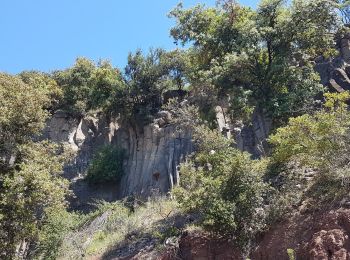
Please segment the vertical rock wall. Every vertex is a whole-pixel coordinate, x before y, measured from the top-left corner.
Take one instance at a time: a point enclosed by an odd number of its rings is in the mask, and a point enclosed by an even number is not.
[[[76,197],[73,203],[75,208],[83,207],[93,199],[102,199],[110,201],[130,195],[148,196],[155,192],[167,193],[179,179],[177,167],[192,150],[191,134],[187,132],[177,132],[175,126],[169,124],[165,114],[164,118],[160,117],[152,123],[141,128],[127,123],[119,123],[116,119],[109,122],[103,117],[86,117],[80,120],[74,119],[62,112],[56,112],[48,122],[43,137],[69,146],[75,153],[71,160],[70,164],[66,165],[64,174],[71,182],[71,187]],[[115,145],[125,149],[127,155],[124,164],[125,173],[119,185],[115,184],[107,184],[99,187],[89,186],[84,179],[87,169],[96,150],[103,145]]]
[[[143,127],[141,131],[131,127],[125,128],[120,128],[117,132],[116,138],[117,144],[124,148],[127,152],[126,174],[122,180],[120,186],[121,196],[126,196],[132,194],[138,194],[142,196],[147,196],[154,192],[166,193],[170,189],[177,183],[179,178],[178,174],[177,167],[192,150],[191,134],[188,132],[177,132],[174,126],[168,125],[161,127],[155,123]]]

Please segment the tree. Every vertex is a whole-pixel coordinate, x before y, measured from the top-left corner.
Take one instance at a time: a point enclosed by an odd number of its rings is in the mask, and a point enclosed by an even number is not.
[[[118,69],[112,67],[110,63],[106,61],[101,61],[96,65],[91,61],[85,58],[78,58],[73,67],[62,71],[56,71],[53,75],[54,78],[62,89],[63,89],[64,97],[60,105],[65,110],[78,117],[83,115],[90,110],[101,110],[108,114],[113,110],[112,105],[115,101],[116,98],[122,98],[126,87],[122,75]]]
[[[39,132],[44,126],[45,121],[48,116],[48,112],[44,108],[50,106],[50,92],[42,88],[34,86],[30,84],[26,84],[18,77],[2,73],[0,73],[0,105],[1,109],[0,120],[0,169],[9,167],[9,162],[12,161],[16,154],[16,148],[18,144],[22,144],[28,140],[34,135],[39,134]]]
[[[176,26],[171,30],[171,34],[176,42],[184,44],[192,44],[189,50],[190,62],[188,71],[192,71],[189,77],[190,83],[193,89],[200,88],[202,92],[206,90],[204,86],[215,86],[218,98],[229,96],[231,101],[231,110],[236,120],[238,115],[245,119],[255,106],[265,111],[279,124],[286,121],[288,117],[304,113],[313,107],[313,97],[324,91],[313,68],[312,61],[318,56],[330,57],[336,55],[336,44],[334,40],[334,36],[341,26],[334,2],[330,1],[323,1],[295,0],[289,7],[284,0],[263,0],[256,11],[240,6],[233,1],[221,1],[216,8],[206,8],[200,5],[185,11],[181,4],[171,12],[170,16],[176,19]]]
[[[334,0],[318,0],[314,1],[308,0],[294,0],[291,9],[291,19],[290,24],[292,41],[299,51],[307,55],[311,58],[314,58],[320,55],[327,57],[333,56],[337,53],[335,49],[335,43],[334,38],[336,33],[341,27],[340,18],[337,12],[337,6]]]
[[[46,210],[53,207],[64,207],[68,187],[67,183],[60,175],[64,160],[64,156],[60,148],[47,142],[32,142],[33,137],[39,135],[42,130],[49,115],[48,109],[53,105],[54,97],[60,93],[55,83],[46,75],[34,72],[28,72],[15,76],[0,73],[0,105],[1,109],[0,122],[0,154],[1,158],[0,173],[0,259],[14,259],[16,252],[16,247],[23,245],[23,249],[27,250],[29,246],[35,245],[42,222],[46,215]]]
[[[48,96],[50,100],[50,104],[44,108],[47,110],[53,111],[58,108],[57,107],[63,96],[63,92],[61,88],[59,87],[57,83],[51,76],[51,75],[41,72],[37,71],[26,71],[22,72],[18,75],[21,80],[26,84],[33,86],[35,88],[37,88]]]
[[[158,111],[162,104],[162,94],[167,90],[180,90],[183,88],[185,81],[184,77],[185,63],[183,54],[179,51],[166,52],[161,49],[150,50],[148,55],[144,56],[139,49],[135,54],[129,54],[128,63],[125,69],[125,75],[128,88],[128,92],[127,96],[130,100],[129,105],[130,114],[135,116],[140,119],[148,121],[153,114]]]
[[[169,17],[176,19],[176,26],[171,29],[170,34],[174,38],[175,42],[184,45],[189,43],[194,45],[192,51],[197,55],[197,61],[202,69],[208,68],[212,59],[219,59],[227,53],[236,51],[245,46],[247,38],[254,39],[256,34],[254,30],[254,25],[250,20],[254,14],[251,9],[240,6],[233,1],[219,2],[217,8],[207,8],[203,5],[198,5],[188,10],[184,10],[182,4],[180,4],[170,12]],[[244,33],[242,33],[242,28],[244,28]]]
[[[60,176],[65,159],[64,154],[59,154],[58,146],[45,142],[37,143],[29,142],[19,147],[19,159],[16,167],[1,176],[0,203],[0,255],[2,259],[14,259],[16,253],[16,248],[20,245],[24,252],[17,252],[27,256],[29,248],[35,246],[42,225],[45,220],[47,211],[54,208],[65,208],[65,198],[68,192],[68,181],[64,179]]]

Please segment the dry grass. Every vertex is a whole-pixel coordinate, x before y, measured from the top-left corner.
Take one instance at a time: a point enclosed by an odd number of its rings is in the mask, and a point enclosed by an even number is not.
[[[80,228],[68,234],[64,240],[60,250],[60,254],[58,259],[107,259],[113,256],[118,256],[123,257],[136,254],[143,250],[162,250],[162,245],[166,238],[178,235],[186,222],[178,207],[177,203],[173,200],[159,197],[151,200],[138,207],[132,212],[120,202],[110,203],[101,203],[98,210],[86,218]]]

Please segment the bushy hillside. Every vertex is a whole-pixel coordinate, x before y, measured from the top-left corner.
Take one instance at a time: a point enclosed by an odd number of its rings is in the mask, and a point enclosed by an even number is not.
[[[200,4],[187,10],[180,4],[168,14],[177,22],[170,33],[176,43],[184,47],[171,51],[154,49],[145,54],[139,50],[130,54],[125,69],[114,68],[108,61],[93,62],[85,58],[78,58],[71,68],[50,73],[31,71],[16,75],[0,74],[0,259],[128,259],[173,259],[181,250],[179,240],[189,230],[200,230],[213,239],[229,242],[242,257],[254,256],[254,251],[264,234],[287,219],[300,213],[313,214],[317,210],[329,211],[347,205],[349,193],[350,114],[348,109],[350,80],[347,74],[350,32],[349,27],[349,2],[338,0],[295,0],[290,3],[282,0],[263,0],[256,10],[240,5],[233,0],[221,0],[212,9]],[[59,110],[75,120],[94,114],[103,115],[106,121],[126,122],[139,129],[156,121],[159,129],[164,124],[172,125],[177,132],[188,131],[192,135],[194,151],[178,165],[180,181],[170,180],[177,185],[170,193],[148,198],[136,195],[113,203],[103,203],[90,213],[77,212],[69,204],[71,194],[68,181],[62,176],[65,164],[73,158],[72,151],[63,145],[44,140],[42,134],[48,119]],[[126,158],[123,149],[114,144],[96,152],[87,171],[87,179],[91,185],[117,184],[125,173],[123,169]],[[258,113],[263,114],[271,123],[261,151],[253,155],[239,149],[236,132],[254,125],[253,116]],[[220,126],[217,107],[222,108],[227,125]],[[336,78],[325,81],[320,67]],[[289,257],[294,258],[293,248],[289,248]],[[158,182],[159,172],[151,177]]]

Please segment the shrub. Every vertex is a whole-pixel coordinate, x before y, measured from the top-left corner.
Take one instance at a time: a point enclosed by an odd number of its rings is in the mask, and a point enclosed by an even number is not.
[[[288,248],[287,251],[288,256],[289,260],[295,260],[295,251],[292,249]]]
[[[61,175],[63,165],[66,160],[66,154],[61,152],[59,146],[46,141],[36,143],[28,142],[27,144],[19,146],[18,158],[21,158],[21,162],[17,164],[14,169],[1,178],[0,209],[0,259],[14,259],[16,254],[16,247],[24,242],[28,245],[23,251],[25,258],[29,247],[32,248],[38,241],[38,235],[44,222],[47,217],[47,213],[58,207],[63,209],[66,203],[65,199],[68,192],[68,181],[62,178]]]
[[[118,182],[121,178],[124,172],[123,169],[123,163],[125,156],[125,152],[122,148],[108,145],[110,146],[104,146],[97,151],[92,161],[87,173],[87,179],[90,184],[97,184],[104,183],[112,181],[113,182]]]
[[[194,211],[201,214],[202,220],[202,225],[210,230],[217,232],[223,235],[233,236],[239,245],[246,248],[255,234],[263,229],[265,225],[266,215],[264,203],[264,198],[268,190],[268,186],[263,180],[263,176],[265,169],[265,160],[251,160],[249,154],[241,152],[225,144],[227,141],[218,133],[209,130],[205,131],[201,126],[197,131],[202,133],[201,142],[198,143],[199,152],[192,161],[182,164],[180,170],[181,178],[180,187],[175,188],[173,192],[178,201],[183,209],[188,212]],[[210,150],[210,144],[214,149]]]
[[[39,240],[36,247],[35,254],[40,259],[57,259],[60,247],[66,235],[72,230],[77,227],[82,216],[74,212],[69,212],[65,209],[61,207],[51,209],[47,210],[46,214],[47,214],[42,227],[39,233]]]
[[[318,202],[325,205],[325,200],[332,201],[337,201],[349,192],[348,186],[344,181],[348,179],[349,173],[348,167],[349,141],[349,124],[350,114],[347,108],[346,102],[350,97],[348,92],[344,92],[340,94],[330,93],[325,94],[326,101],[323,109],[311,115],[307,114],[294,118],[290,118],[287,126],[277,129],[276,133],[269,138],[270,142],[275,146],[271,158],[272,167],[276,165],[287,168],[286,165],[294,165],[300,168],[302,167],[312,169],[315,176],[312,180],[312,186],[308,188],[308,197],[315,197],[314,205]],[[299,177],[294,171],[287,170],[283,177],[282,170],[274,174],[279,179],[282,175],[284,183],[291,187],[289,180],[298,179],[300,185],[305,177],[304,171]]]

